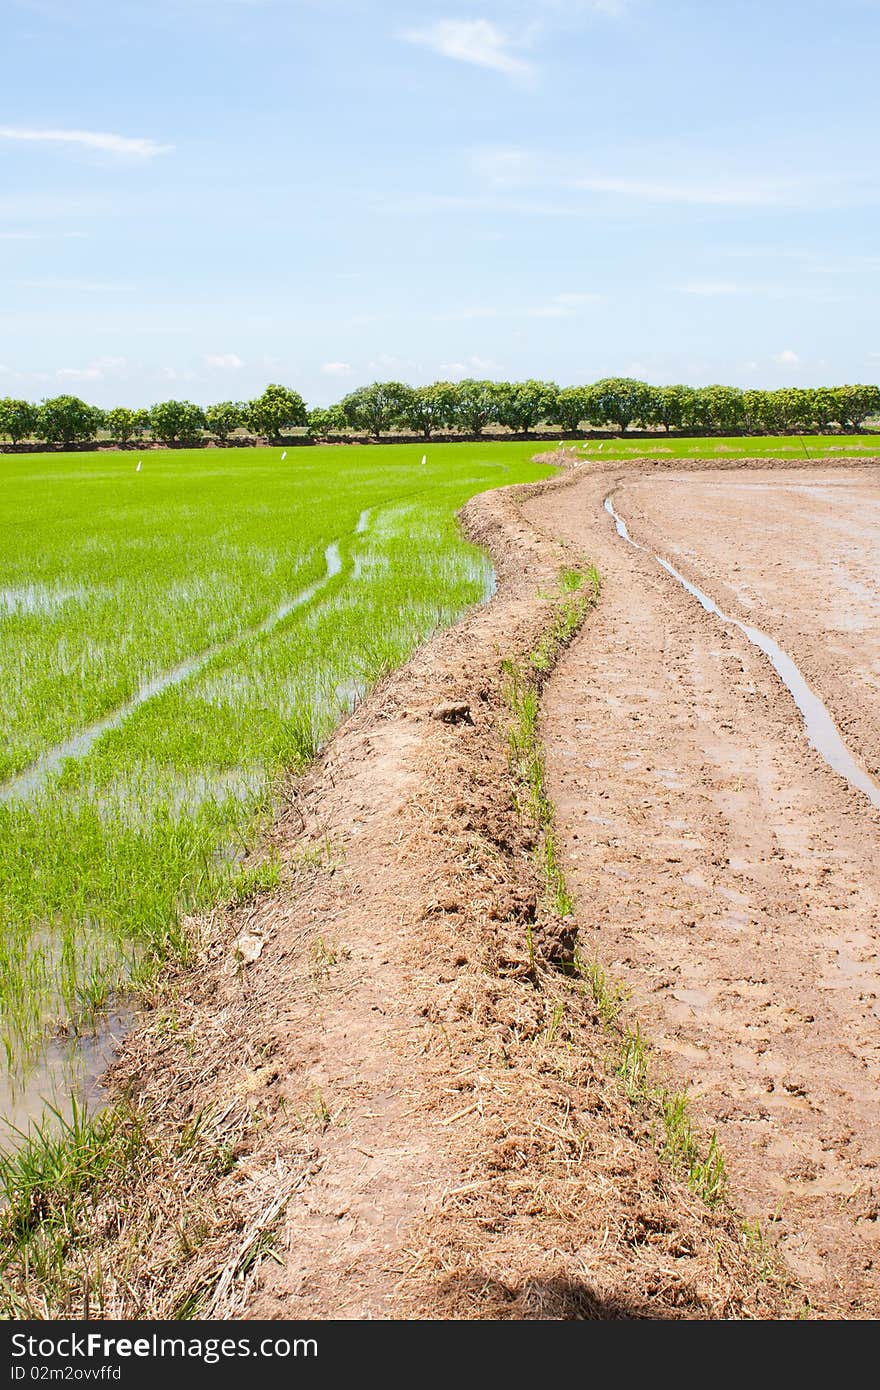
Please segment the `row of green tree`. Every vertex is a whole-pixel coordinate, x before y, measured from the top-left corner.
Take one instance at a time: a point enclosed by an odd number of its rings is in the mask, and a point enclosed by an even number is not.
[[[225,441],[235,430],[246,429],[256,435],[276,439],[285,431],[307,425],[307,411],[303,399],[297,392],[278,385],[269,385],[260,397],[250,402],[222,402],[204,409],[188,401],[165,401],[146,409],[115,408],[107,410],[92,406],[70,394],[45,400],[39,405],[10,398],[0,399],[0,433],[14,444],[30,439],[69,446],[95,439],[103,431],[116,443],[124,445],[148,434],[170,446],[199,444],[207,434]]]
[[[473,380],[412,387],[400,382],[376,382],[351,392],[335,405],[308,411],[299,392],[273,384],[252,402],[221,402],[204,409],[188,401],[164,401],[142,411],[119,407],[104,411],[68,394],[35,404],[10,398],[0,399],[0,435],[15,444],[29,439],[68,447],[96,439],[101,432],[122,446],[149,434],[169,446],[201,444],[207,434],[224,443],[239,430],[274,440],[291,430],[305,428],[311,436],[324,438],[352,432],[379,438],[384,434],[408,431],[429,438],[439,430],[480,436],[490,425],[525,434],[542,426],[557,427],[566,435],[575,435],[586,426],[623,432],[633,427],[691,432],[754,433],[836,428],[855,431],[880,412],[880,386],[853,385],[825,388],[786,388],[770,391],[725,387],[654,386],[629,378],[608,378],[590,385],[561,388],[551,382],[533,380],[513,383]]]

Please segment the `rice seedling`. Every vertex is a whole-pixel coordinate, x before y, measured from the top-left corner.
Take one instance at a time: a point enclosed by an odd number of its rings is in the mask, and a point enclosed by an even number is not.
[[[726,1165],[714,1132],[711,1134],[705,1155],[701,1155],[699,1141],[690,1120],[688,1097],[682,1092],[671,1093],[665,1092],[659,1096],[659,1107],[663,1128],[661,1156],[669,1162],[673,1170],[685,1176],[692,1191],[711,1206],[724,1198],[727,1184]]]

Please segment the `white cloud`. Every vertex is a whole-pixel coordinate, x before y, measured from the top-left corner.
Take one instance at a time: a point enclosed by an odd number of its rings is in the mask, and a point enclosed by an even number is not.
[[[30,290],[45,290],[63,292],[70,291],[76,293],[114,293],[130,291],[134,289],[134,285],[118,282],[109,282],[74,279],[27,279],[14,282],[18,287]]]
[[[549,304],[537,308],[530,311],[530,316],[540,318],[570,318],[576,314],[577,309],[600,301],[603,296],[593,293],[571,292],[555,295]]]
[[[228,353],[224,354],[212,354],[206,355],[205,360],[206,365],[212,368],[224,370],[236,370],[241,369],[244,365],[243,360],[234,353]]]
[[[517,80],[530,80],[534,75],[534,65],[515,54],[513,39],[488,20],[450,20],[437,20],[424,28],[405,30],[398,35],[404,41],[424,47],[444,57],[496,71]]]
[[[160,144],[150,138],[133,138],[114,133],[85,131],[76,129],[40,129],[0,126],[0,139],[24,142],[38,142],[73,145],[126,158],[146,159],[173,150],[173,146]]]
[[[602,296],[593,292],[565,292],[555,296],[555,301],[561,304],[568,305],[577,305],[597,302]]]
[[[630,4],[630,0],[541,0],[542,7],[548,10],[562,10],[568,17],[573,12],[586,10],[611,17],[620,17]]]
[[[383,379],[389,380],[393,378],[404,380],[414,371],[419,371],[418,367],[410,360],[382,352],[368,363],[368,371],[380,374]]]
[[[698,296],[711,297],[736,295],[742,292],[742,287],[734,282],[722,281],[692,281],[675,287],[682,293]]]
[[[159,369],[158,375],[161,380],[175,382],[190,382],[196,379],[196,373],[190,369],[180,370],[172,366],[164,366]]]
[[[85,239],[86,234],[82,232],[47,232],[25,231],[0,231],[0,241],[28,241],[52,239]]]
[[[323,364],[321,369],[323,373],[333,376],[343,376],[348,374],[352,371],[350,363],[342,361],[331,361]]]
[[[56,375],[59,379],[74,382],[83,382],[103,380],[104,376],[103,370],[95,364],[85,368],[62,368],[57,370]]]
[[[791,349],[786,349],[778,354],[774,355],[773,360],[782,366],[789,367],[794,367],[800,365],[801,358]]]
[[[444,311],[433,316],[437,322],[451,322],[529,317],[538,318],[567,318],[575,316],[578,310],[590,304],[601,302],[604,296],[590,292],[566,292],[555,295],[547,304],[531,308],[508,304],[502,310],[495,306],[481,305],[465,306],[458,309]]]
[[[683,178],[658,178],[645,171],[676,157],[680,167],[687,158],[687,150],[645,149],[641,160],[642,168],[617,174],[585,166],[586,161],[528,147],[495,145],[473,148],[468,159],[474,174],[491,187],[507,189],[544,188],[646,202],[721,207],[797,205],[809,200],[823,180],[811,174],[809,184],[797,178],[770,173],[734,172],[720,176],[705,158]]]
[[[67,367],[59,369],[54,373],[58,379],[72,382],[89,382],[103,380],[108,376],[118,376],[123,373],[129,364],[127,358],[123,356],[102,356],[91,362],[86,366],[81,368]]]
[[[717,182],[710,181],[680,182],[627,177],[600,177],[580,177],[573,180],[572,187],[588,192],[603,193],[646,201],[718,206],[778,205],[790,202],[796,187],[793,181],[759,180],[740,182],[733,181]]]
[[[483,376],[500,370],[499,364],[491,359],[473,355],[466,358],[462,361],[442,363],[437,367],[441,378],[452,380],[469,377],[475,374]]]
[[[435,316],[438,321],[445,322],[468,321],[482,319],[493,319],[499,317],[499,312],[497,308],[490,306],[466,306],[459,309],[445,311]]]
[[[705,297],[751,296],[772,299],[796,299],[805,303],[829,304],[839,302],[847,297],[822,288],[815,288],[815,281],[812,285],[786,284],[776,280],[766,283],[703,280],[696,280],[667,286],[672,292]]]

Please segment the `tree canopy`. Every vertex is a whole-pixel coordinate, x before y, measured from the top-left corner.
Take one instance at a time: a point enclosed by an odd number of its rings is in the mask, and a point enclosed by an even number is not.
[[[104,420],[104,411],[89,405],[79,398],[71,395],[62,395],[57,397],[44,400],[38,409],[35,429],[39,436],[47,441],[69,447],[76,442],[93,439]]]
[[[717,384],[696,388],[681,384],[656,386],[633,378],[611,377],[589,384],[560,387],[539,378],[518,382],[469,379],[437,382],[414,387],[397,380],[370,383],[351,392],[336,404],[308,411],[301,395],[291,388],[274,383],[251,402],[222,401],[203,408],[188,401],[159,402],[148,411],[118,406],[105,412],[69,394],[34,404],[21,399],[0,398],[0,435],[15,447],[30,439],[67,448],[97,439],[102,428],[121,447],[146,431],[167,445],[199,445],[207,434],[224,443],[240,428],[277,441],[285,430],[306,429],[311,438],[365,433],[376,439],[401,431],[430,439],[439,432],[480,437],[490,426],[525,436],[543,425],[575,437],[586,427],[624,433],[635,428],[692,433],[763,433],[837,429],[854,432],[880,416],[880,386],[868,384],[808,388],[791,386],[772,390],[745,389]]]
[[[266,436],[272,439],[278,439],[284,430],[304,426],[307,422],[307,411],[302,396],[296,391],[278,384],[270,384],[258,398],[250,402],[247,408],[247,424],[257,434]]]
[[[192,445],[200,442],[205,425],[205,415],[200,407],[188,401],[172,400],[158,403],[151,408],[149,417],[151,432],[168,446],[183,445]]]

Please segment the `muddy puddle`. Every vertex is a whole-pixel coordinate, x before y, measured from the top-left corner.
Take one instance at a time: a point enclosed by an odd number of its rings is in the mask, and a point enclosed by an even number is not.
[[[618,535],[635,549],[647,553],[694,598],[698,601],[705,611],[724,623],[735,626],[768,658],[792,697],[801,715],[808,741],[830,767],[866,797],[880,811],[880,784],[861,766],[844,741],[827,707],[808,683],[794,661],[776,641],[759,629],[725,613],[713,599],[683,575],[668,561],[632,539],[625,522],[615,508],[610,494],[605,500],[604,507],[614,522]]]
[[[108,1101],[101,1079],[117,1054],[122,1041],[137,1017],[134,1009],[118,1006],[103,1016],[92,1032],[54,1038],[39,1061],[22,1077],[0,1072],[0,1149],[14,1148],[33,1126],[53,1119],[53,1114],[69,1120],[75,1105],[93,1112],[101,1109]]]

